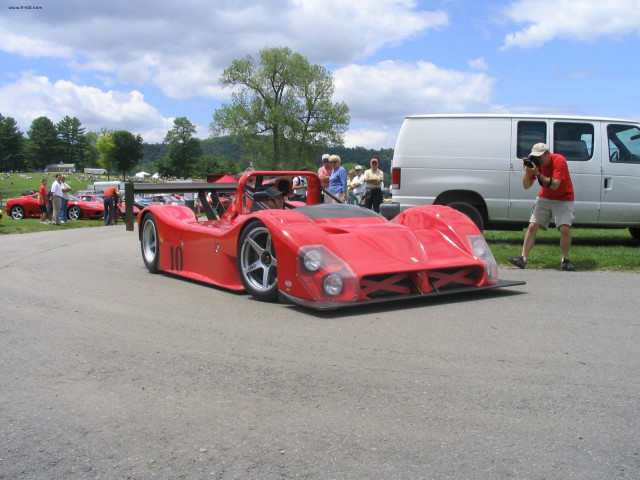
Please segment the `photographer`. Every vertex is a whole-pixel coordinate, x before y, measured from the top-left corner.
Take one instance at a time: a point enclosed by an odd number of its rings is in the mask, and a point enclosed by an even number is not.
[[[561,235],[560,244],[562,254],[561,265],[562,270],[575,272],[575,268],[568,258],[571,242],[571,227],[574,216],[574,191],[566,160],[562,155],[551,153],[548,146],[543,143],[537,143],[533,147],[529,156],[522,161],[525,171],[523,178],[523,187],[527,189],[531,188],[536,180],[542,188],[537,196],[523,244],[522,255],[518,257],[509,258],[508,261],[519,268],[525,268],[527,263],[527,257],[535,242],[537,232],[539,228],[547,229],[552,216]]]

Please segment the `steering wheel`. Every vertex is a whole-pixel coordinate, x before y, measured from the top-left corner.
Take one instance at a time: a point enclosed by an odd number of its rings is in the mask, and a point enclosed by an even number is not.
[[[614,150],[610,156],[610,162],[617,162],[619,159],[619,152],[616,150],[615,152]]]

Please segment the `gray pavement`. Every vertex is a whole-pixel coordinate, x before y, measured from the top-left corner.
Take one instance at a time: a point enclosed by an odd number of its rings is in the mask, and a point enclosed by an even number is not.
[[[527,280],[527,285],[481,295],[463,296],[320,313],[286,305],[259,303],[246,296],[166,275],[149,275],[140,256],[137,235],[120,226],[0,236],[0,339],[0,479],[151,479],[272,479],[277,478],[364,479],[640,479],[640,320],[638,316],[640,275],[503,269],[500,278]]]

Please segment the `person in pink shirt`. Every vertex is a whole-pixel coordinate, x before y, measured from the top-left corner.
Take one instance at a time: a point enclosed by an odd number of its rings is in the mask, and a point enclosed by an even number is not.
[[[322,155],[322,159],[323,165],[318,170],[318,175],[321,181],[321,187],[328,189],[330,177],[333,170],[329,162],[330,154],[326,153]],[[321,197],[321,199],[324,203],[324,193]]]

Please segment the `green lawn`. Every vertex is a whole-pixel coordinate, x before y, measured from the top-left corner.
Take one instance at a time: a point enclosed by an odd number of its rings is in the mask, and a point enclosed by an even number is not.
[[[640,243],[634,240],[627,229],[578,229],[572,229],[572,247],[570,253],[570,258],[577,270],[585,271],[592,270],[631,271],[640,272]],[[529,255],[527,268],[546,268],[559,269],[561,253],[559,245],[560,235],[557,229],[551,228],[546,231],[538,231],[536,244]],[[485,231],[484,234],[498,263],[502,265],[509,265],[507,258],[520,255],[525,232],[526,231]]]

